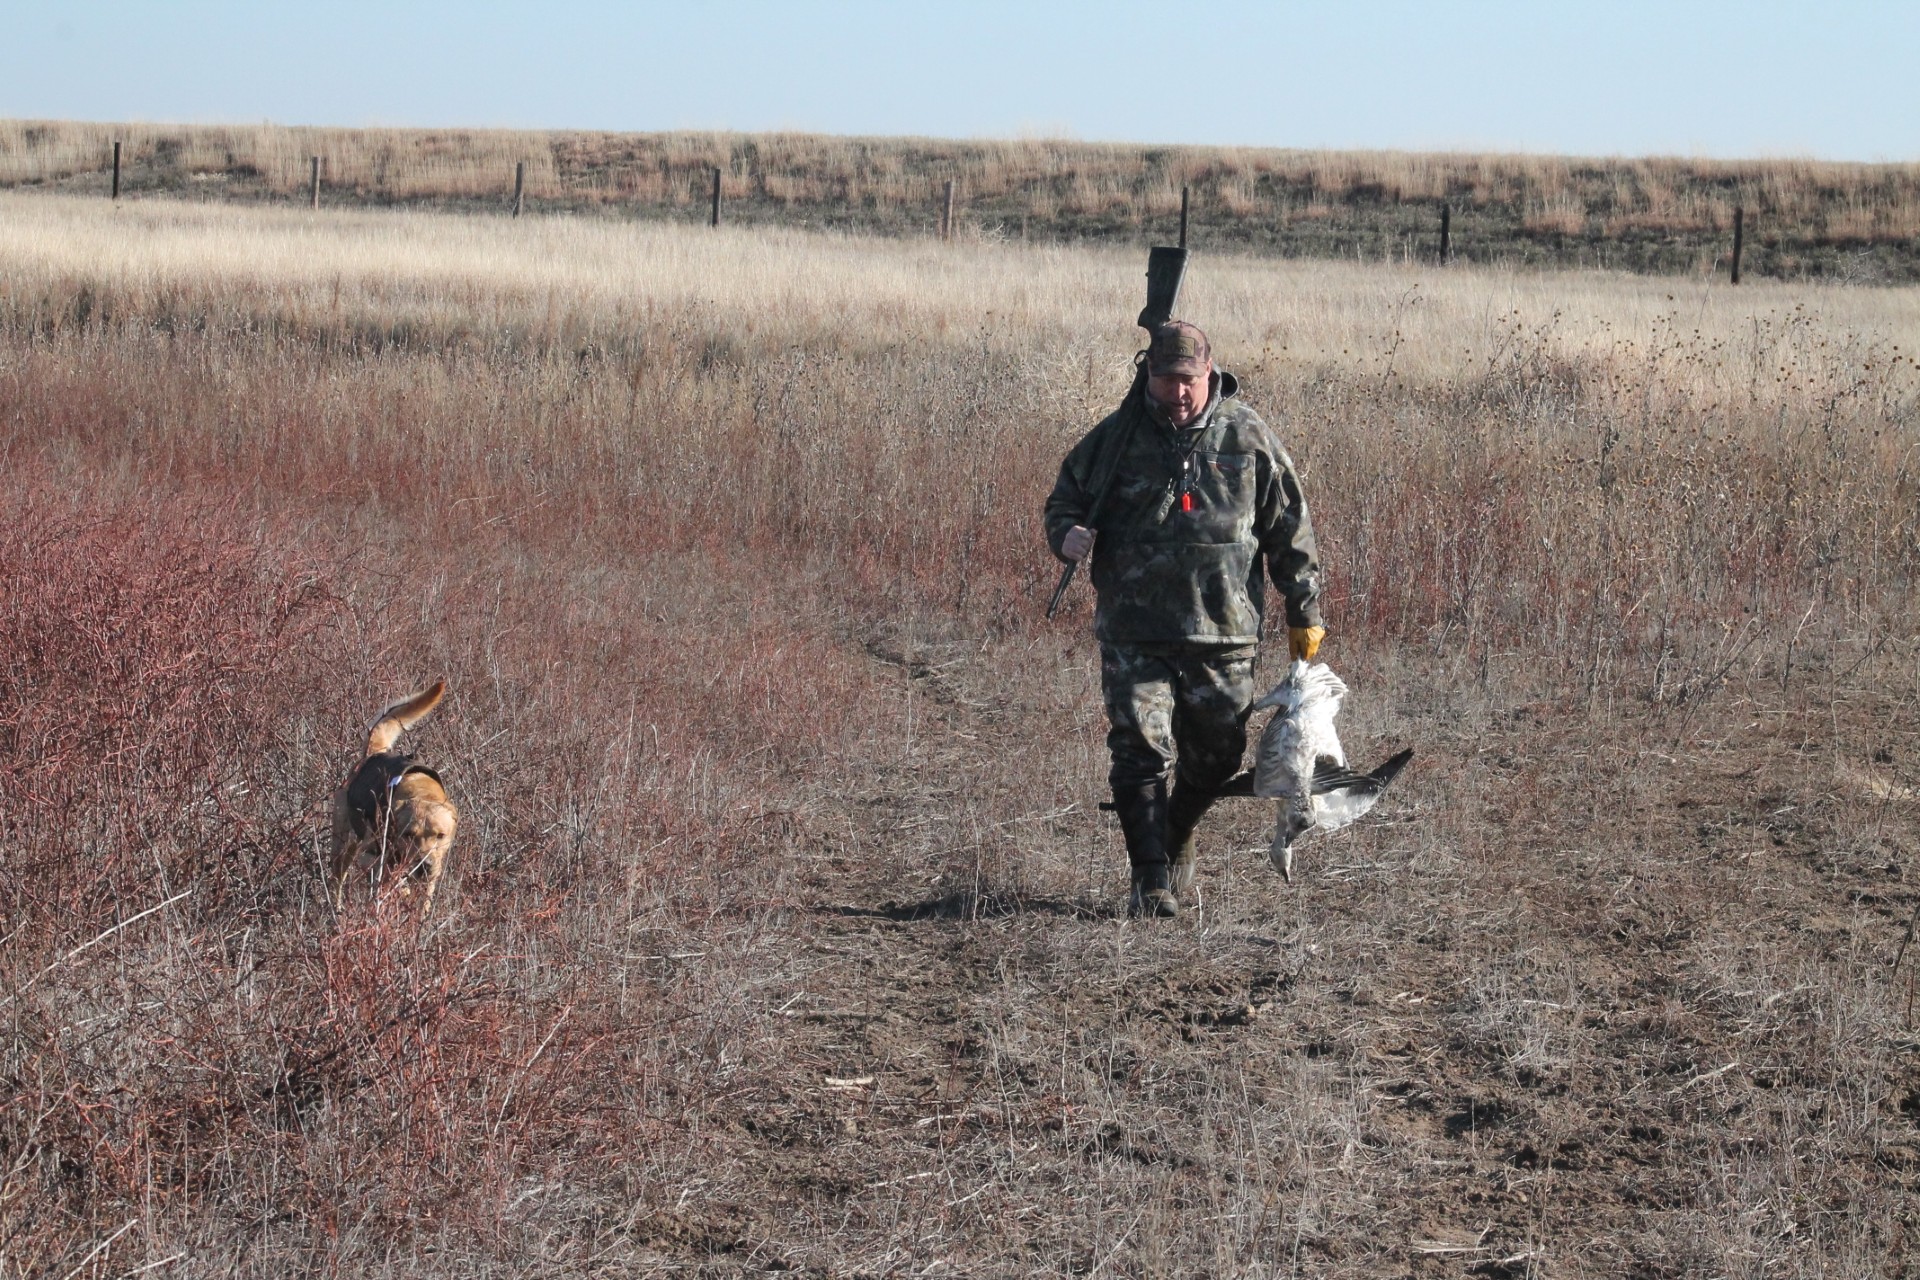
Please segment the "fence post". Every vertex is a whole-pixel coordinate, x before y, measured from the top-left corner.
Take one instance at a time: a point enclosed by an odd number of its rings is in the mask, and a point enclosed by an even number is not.
[[[710,228],[719,228],[721,216],[722,184],[722,169],[716,165],[712,172],[712,182]]]
[[[948,178],[945,185],[944,207],[941,223],[941,239],[946,242],[952,239],[955,198],[955,179]]]
[[[1731,270],[1731,283],[1737,285],[1740,281],[1740,263],[1743,239],[1743,225],[1744,213],[1743,208],[1737,206],[1734,212],[1734,235]]]
[[[1187,240],[1189,205],[1189,186],[1183,185],[1182,190],[1179,229],[1178,247],[1184,250],[1187,246]]]
[[[321,182],[321,157],[316,155],[311,157],[310,190],[310,207],[314,210],[319,209]]]
[[[522,215],[524,204],[524,161],[517,161],[515,167],[515,175],[512,216],[517,218]]]
[[[1448,263],[1450,250],[1450,206],[1443,202],[1441,209],[1439,256],[1440,265],[1444,266]]]
[[[120,197],[122,144],[120,140],[115,140],[112,145],[112,165],[111,198],[116,200]]]

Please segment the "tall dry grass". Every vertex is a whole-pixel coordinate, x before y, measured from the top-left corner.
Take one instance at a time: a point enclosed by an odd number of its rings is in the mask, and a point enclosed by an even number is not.
[[[494,195],[511,183],[516,163],[526,163],[532,191],[552,189],[551,149],[543,135],[492,130],[440,131],[282,127],[269,125],[176,127],[163,125],[12,121],[0,128],[0,184],[53,183],[110,169],[113,143],[121,142],[123,172],[160,171],[190,181],[217,175],[252,178],[270,192],[285,194],[308,190],[311,157],[323,157],[323,180],[332,187],[395,199]]]
[[[561,490],[576,501],[541,505],[582,538],[611,522],[652,549],[676,549],[710,528],[715,503],[733,514],[742,544],[874,558],[933,585],[949,578],[942,547],[990,555],[1003,574],[967,577],[1015,614],[1033,578],[1029,518],[1015,496],[1043,490],[1061,448],[1125,377],[1136,272],[1127,255],[1037,248],[962,251],[787,232],[692,236],[665,228],[560,222],[531,227],[371,213],[328,219],[187,205],[128,209],[17,198],[8,211],[6,309],[15,331],[95,348],[138,384],[181,380],[235,340],[273,355],[233,368],[226,417],[247,403],[248,428],[213,432],[213,466],[238,458],[287,491],[341,482],[337,458],[453,500],[500,502]],[[1560,641],[1588,625],[1627,639],[1617,615],[1662,625],[1675,611],[1781,609],[1840,573],[1865,602],[1898,596],[1911,556],[1909,438],[1920,309],[1910,292],[1661,286],[1623,277],[1488,275],[1202,260],[1186,295],[1327,493],[1331,533],[1351,539],[1334,587],[1398,630],[1463,625],[1495,646],[1548,617]],[[192,455],[210,444],[204,428],[167,431],[145,447]],[[851,419],[863,429],[817,440],[804,424]],[[645,532],[623,526],[643,493],[654,516]],[[430,478],[405,475],[420,450],[443,459]],[[1495,582],[1526,583],[1514,605],[1488,596]],[[980,492],[951,502],[957,467]],[[330,372],[339,361],[358,371],[350,393]]]
[[[1111,923],[1112,838],[1086,819],[1101,776],[1083,597],[1053,626],[1036,512],[1062,452],[1125,386],[1140,265],[1132,253],[547,220],[511,225],[415,212],[332,214],[7,195],[0,208],[0,854],[6,868],[0,1274],[508,1273],[543,1269],[899,1271],[1363,1274],[1465,1257],[1516,1273],[1733,1270],[1864,1275],[1899,1250],[1902,1075],[1913,1059],[1896,988],[1864,975],[1902,907],[1908,812],[1838,804],[1835,769],[1900,787],[1913,634],[1920,304],[1910,292],[1776,285],[1678,288],[1655,280],[1199,258],[1186,305],[1297,455],[1322,534],[1336,659],[1355,681],[1354,737],[1414,736],[1433,781],[1405,796],[1417,819],[1326,850],[1299,900],[1229,863],[1194,929],[1143,936]],[[423,931],[380,911],[333,918],[317,890],[324,801],[374,708],[440,673],[455,695],[412,739],[445,774],[464,813],[445,916]],[[1875,932],[1802,906],[1821,884],[1872,887]],[[1765,801],[1673,823],[1719,769]],[[1740,860],[1806,830],[1827,843],[1757,879]]]

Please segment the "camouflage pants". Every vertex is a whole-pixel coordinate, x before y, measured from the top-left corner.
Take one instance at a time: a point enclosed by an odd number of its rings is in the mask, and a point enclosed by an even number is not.
[[[1147,783],[1176,771],[1181,783],[1204,790],[1213,791],[1239,770],[1246,742],[1246,723],[1254,696],[1254,651],[1101,645],[1103,698],[1110,726],[1107,741],[1111,759],[1110,782],[1116,788]]]

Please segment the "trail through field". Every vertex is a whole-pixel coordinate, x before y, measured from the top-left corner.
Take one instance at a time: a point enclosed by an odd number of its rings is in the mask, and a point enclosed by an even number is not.
[[[1920,1041],[1878,1030],[1886,1002],[1904,999],[1886,964],[1916,897],[1900,871],[1911,815],[1883,806],[1872,849],[1835,836],[1852,816],[1809,777],[1809,762],[1888,724],[1862,690],[1837,693],[1833,724],[1802,738],[1786,700],[1745,693],[1731,737],[1678,749],[1621,715],[1598,725],[1568,706],[1400,708],[1397,682],[1365,669],[1353,700],[1421,750],[1418,765],[1365,825],[1303,847],[1301,878],[1289,889],[1261,856],[1269,805],[1228,801],[1205,825],[1200,899],[1176,922],[1123,919],[1124,854],[1097,800],[1098,771],[1029,757],[1018,730],[1056,708],[1008,703],[1002,653],[872,647],[880,673],[920,699],[913,756],[870,792],[822,798],[805,816],[806,898],[778,1008],[784,1069],[733,1100],[721,1145],[763,1197],[687,1226],[699,1238],[824,1274],[984,1273],[1558,1275],[1693,1275],[1743,1257],[1843,1252],[1860,1264],[1904,1253],[1920,1171]],[[1027,779],[1018,795],[987,790],[1009,776]]]

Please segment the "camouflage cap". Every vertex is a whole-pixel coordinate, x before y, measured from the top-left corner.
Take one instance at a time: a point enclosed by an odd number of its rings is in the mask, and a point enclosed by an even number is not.
[[[1172,321],[1153,329],[1147,355],[1149,373],[1154,376],[1171,375],[1189,376],[1208,372],[1211,359],[1210,347],[1207,337],[1197,326],[1181,321]]]

